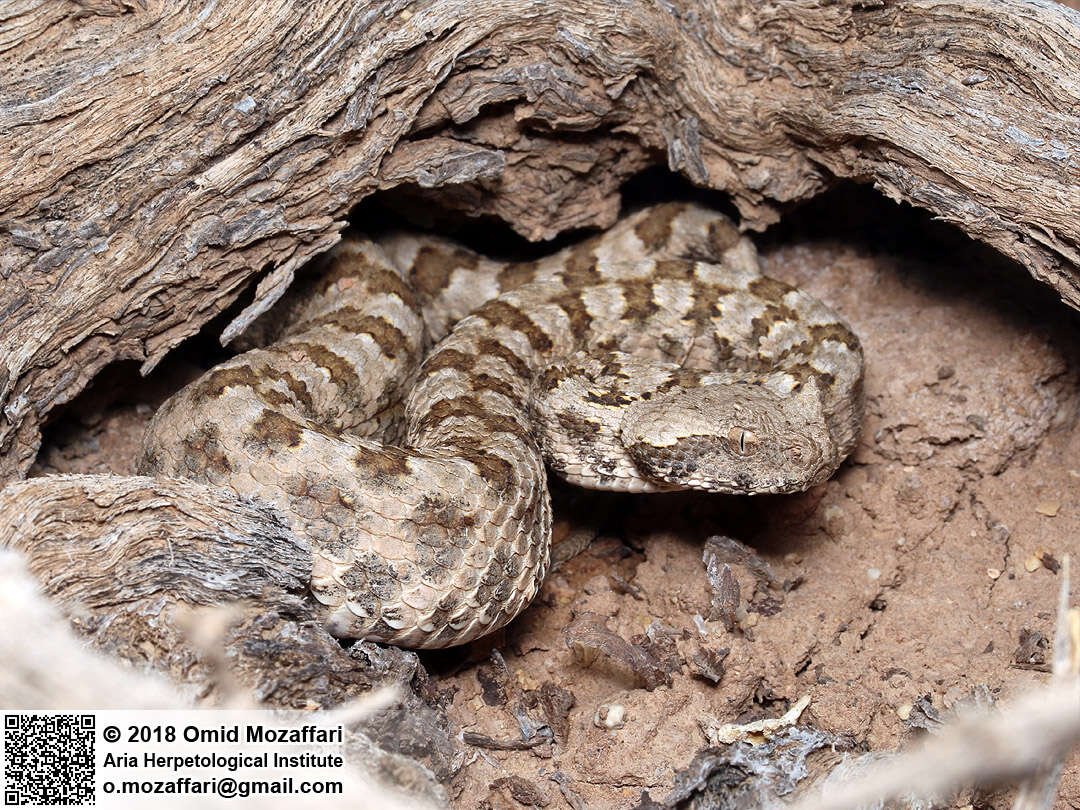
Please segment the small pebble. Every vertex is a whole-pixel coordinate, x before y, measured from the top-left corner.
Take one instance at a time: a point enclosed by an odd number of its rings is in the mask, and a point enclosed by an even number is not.
[[[913,709],[913,705],[909,703],[904,703],[896,708],[896,715],[902,720],[907,720],[910,716],[911,712]]]
[[[867,576],[872,580],[876,580],[880,578],[881,574],[880,569],[876,568],[868,568],[867,571]]]
[[[993,580],[997,580],[1001,576],[1002,572],[998,569],[994,568],[987,568],[986,572],[989,578]]]
[[[1039,503],[1036,507],[1036,512],[1042,515],[1050,517],[1054,517],[1057,515],[1061,505],[1059,501],[1045,501]]]
[[[1041,559],[1033,553],[1025,560],[1024,565],[1025,570],[1030,573],[1039,569],[1042,565]]]
[[[598,707],[594,715],[593,722],[596,727],[611,730],[620,728],[625,725],[626,711],[624,706],[617,704],[606,704]]]
[[[823,510],[823,520],[826,531],[833,535],[843,534],[845,529],[844,520],[844,510],[840,507],[836,505],[830,505]]]

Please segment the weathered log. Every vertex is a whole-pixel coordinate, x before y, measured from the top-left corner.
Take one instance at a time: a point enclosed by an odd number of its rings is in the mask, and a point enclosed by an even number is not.
[[[17,663],[0,668],[0,704],[7,710],[32,710],[44,707],[67,711],[111,709],[186,709],[195,705],[190,690],[179,690],[156,673],[140,671],[90,649],[81,637],[77,637],[51,601],[44,598],[18,552],[0,549],[0,656],[4,661]],[[364,716],[354,702],[349,713],[369,726],[368,730],[347,729],[344,736],[347,761],[361,769],[359,774],[345,768],[346,792],[354,801],[339,800],[334,807],[426,808],[447,806],[446,791],[432,779],[430,771],[405,756],[383,748],[370,728],[379,717]],[[294,799],[287,804],[262,803],[261,807],[296,807]],[[26,656],[27,638],[32,633],[34,655]],[[196,809],[205,806],[193,797],[185,806]],[[371,784],[373,779],[397,790],[387,794],[379,784]],[[416,714],[409,715],[415,725]]]
[[[426,705],[414,691],[427,677],[413,652],[361,642],[346,650],[326,632],[306,588],[311,568],[310,549],[267,504],[241,501],[226,492],[185,481],[111,475],[62,475],[18,481],[0,490],[0,548],[19,552],[42,589],[95,648],[168,675],[173,682],[214,700],[241,698],[266,706],[309,709],[335,707],[388,684],[400,691],[391,706],[364,719],[363,729],[399,770],[409,763],[390,754],[403,754],[421,761],[440,781],[447,781],[461,765],[443,712]],[[4,686],[21,694],[31,689],[12,676]],[[33,655],[29,666],[41,666]]]
[[[1080,13],[1045,0],[775,0],[674,0],[660,4],[606,0],[483,3],[449,0],[269,4],[253,1],[175,4],[156,0],[15,1],[0,11],[0,46],[7,80],[0,102],[0,178],[0,480],[24,474],[39,447],[41,422],[52,408],[74,397],[105,364],[134,357],[148,370],[262,275],[255,301],[225,333],[230,338],[285,290],[299,264],[335,243],[350,206],[377,190],[409,184],[471,214],[495,214],[533,240],[570,228],[610,224],[617,212],[619,182],[649,164],[664,163],[696,184],[730,192],[747,228],[763,228],[788,204],[812,196],[841,176],[874,183],[890,196],[930,210],[1017,260],[1080,308],[1080,189],[1077,156],[1080,145]]]

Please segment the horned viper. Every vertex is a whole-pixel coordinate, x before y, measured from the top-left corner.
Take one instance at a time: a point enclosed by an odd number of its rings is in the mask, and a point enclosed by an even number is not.
[[[312,268],[284,306],[266,316],[277,340],[229,359],[180,391],[159,409],[148,426],[139,467],[143,473],[190,478],[271,502],[313,549],[312,589],[333,634],[417,647],[442,647],[462,643],[505,625],[533,599],[547,571],[552,521],[544,462],[565,479],[586,487],[642,492],[690,488],[723,493],[793,492],[826,480],[853,448],[861,420],[863,363],[859,341],[844,321],[815,298],[761,274],[753,246],[726,217],[691,204],[665,204],[630,215],[608,231],[536,262],[498,263],[438,237],[397,232],[382,239],[347,238]]]

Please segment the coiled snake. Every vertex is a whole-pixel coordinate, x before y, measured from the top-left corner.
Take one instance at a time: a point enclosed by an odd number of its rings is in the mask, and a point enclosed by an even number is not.
[[[264,316],[280,326],[277,341],[233,357],[181,390],[162,406],[149,424],[139,465],[142,473],[190,478],[273,503],[314,552],[311,591],[324,607],[332,634],[418,647],[443,647],[468,641],[506,624],[534,598],[547,570],[552,520],[544,462],[569,481],[586,487],[641,492],[690,488],[725,493],[793,492],[826,480],[854,446],[862,414],[862,353],[856,336],[838,316],[807,294],[759,273],[755,249],[724,216],[692,205],[666,204],[630,215],[608,231],[534,263],[497,263],[437,237],[397,233],[377,242],[347,238],[304,277],[286,305]]]

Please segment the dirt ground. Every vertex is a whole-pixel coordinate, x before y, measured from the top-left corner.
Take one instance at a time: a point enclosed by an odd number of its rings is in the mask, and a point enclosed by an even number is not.
[[[464,764],[449,789],[460,808],[550,807],[631,808],[645,791],[659,801],[671,790],[674,775],[707,745],[707,725],[779,716],[804,695],[811,699],[801,721],[847,737],[857,750],[894,750],[917,738],[914,705],[925,697],[942,716],[979,687],[1001,701],[1046,680],[1061,558],[1076,553],[1080,534],[1080,317],[1016,266],[924,214],[890,204],[868,189],[845,187],[805,205],[758,239],[765,272],[806,289],[844,315],[864,342],[868,409],[859,447],[833,480],[795,496],[618,496],[558,491],[558,536],[597,535],[591,547],[552,573],[535,603],[504,632],[468,648],[421,655],[437,690],[445,690],[451,724],[466,733]],[[218,355],[211,329],[142,381],[128,364],[111,369],[49,428],[35,472],[130,472],[142,427],[158,402]],[[564,640],[564,627],[589,612],[618,635],[649,650],[671,680],[650,690],[625,667],[602,653],[587,667]],[[714,535],[729,538],[753,550],[725,555],[739,584],[739,604],[731,631],[712,608],[703,550]],[[531,724],[550,724],[555,741],[523,750],[496,750],[490,741],[521,743]],[[1059,806],[1080,806],[1080,759],[1072,759],[1063,778]],[[957,805],[1005,807],[1009,794],[961,795]]]

